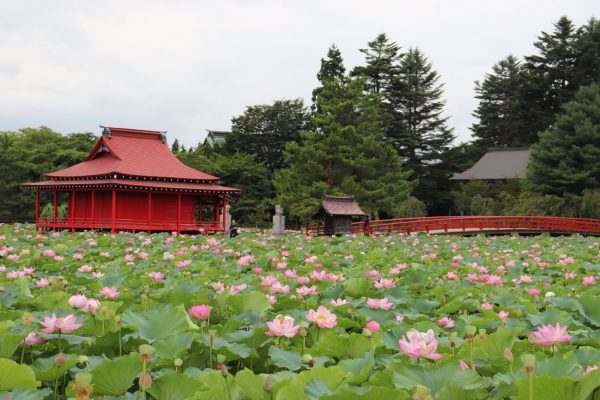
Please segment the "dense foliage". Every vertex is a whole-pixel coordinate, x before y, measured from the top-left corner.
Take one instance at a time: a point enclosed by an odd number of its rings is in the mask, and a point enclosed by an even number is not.
[[[244,231],[239,238],[174,236],[166,234],[36,233],[28,226],[1,225],[0,230],[0,397],[23,399],[64,397],[119,399],[340,399],[379,398],[452,400],[459,399],[592,400],[600,388],[600,329],[599,242],[595,237],[455,237],[449,236],[309,237],[289,235],[276,238]]]

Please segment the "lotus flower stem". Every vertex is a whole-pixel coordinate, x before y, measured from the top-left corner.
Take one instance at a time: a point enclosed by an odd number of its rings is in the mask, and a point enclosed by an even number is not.
[[[20,360],[20,364],[23,364],[25,352],[25,345],[23,342],[22,349]]]
[[[533,373],[529,373],[528,375],[529,391],[529,400],[533,400],[534,399],[533,394]]]

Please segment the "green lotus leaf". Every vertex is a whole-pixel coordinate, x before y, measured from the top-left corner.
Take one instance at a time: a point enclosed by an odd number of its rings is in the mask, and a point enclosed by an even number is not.
[[[193,333],[189,332],[168,336],[164,338],[156,340],[153,344],[156,350],[156,352],[160,357],[169,359],[173,359],[177,357],[177,353],[181,350],[185,350],[190,348],[193,338]]]
[[[393,374],[392,381],[395,387],[401,389],[411,389],[417,386],[423,386],[429,389],[434,395],[444,387],[450,384],[458,385],[465,390],[472,390],[482,388],[487,385],[485,380],[476,373],[469,369],[463,370],[456,364],[447,363],[439,368],[434,369],[426,368],[404,367],[400,369]]]
[[[177,334],[182,333],[186,326],[186,321],[185,316],[182,312],[178,311],[173,307],[166,304],[161,306],[157,306],[148,311],[137,313],[129,310],[123,314],[123,324],[130,327],[138,332],[139,336],[151,343],[158,339]]]
[[[228,301],[230,305],[236,313],[242,313],[246,311],[253,311],[257,313],[261,313],[271,308],[271,304],[269,303],[267,298],[265,294],[260,292],[254,291],[248,292],[243,292],[237,295],[229,297]]]
[[[542,377],[533,377],[532,382],[533,388],[532,386],[533,399],[554,400],[574,400],[575,385],[576,385],[575,379],[571,377],[558,377],[544,376]],[[512,398],[515,400],[530,400],[530,388],[528,379],[525,379],[517,382],[518,391],[518,395]]]
[[[204,385],[194,378],[187,375],[176,372],[170,372],[153,381],[149,393],[158,400],[176,400],[187,399],[193,396],[196,392],[201,391],[204,387]]]
[[[93,378],[92,382],[94,386],[94,395],[105,395],[118,396],[124,394],[133,384],[134,380],[142,370],[142,364],[139,353],[134,352],[116,360],[106,360],[97,365],[92,371]]]
[[[255,375],[251,370],[247,369],[243,369],[235,375],[235,381],[241,389],[243,393],[245,398],[252,400],[263,400],[265,396],[265,392],[263,388],[264,381],[264,377],[259,375]]]
[[[39,389],[35,390],[30,390],[18,388],[10,392],[4,391],[0,392],[0,399],[21,400],[36,400],[48,398],[52,396],[52,389],[48,388]]]
[[[326,394],[321,396],[320,400],[352,400],[375,399],[411,400],[413,398],[408,392],[384,387],[377,387],[371,386],[367,387],[363,386],[362,387],[356,386],[344,386],[339,388],[332,394],[328,395]]]
[[[319,380],[325,385],[328,390],[333,390],[341,383],[345,375],[344,371],[337,367],[322,367],[318,366],[306,371],[302,371],[285,386],[281,388],[277,394],[277,399],[292,400],[308,400],[311,398],[305,393],[305,389],[308,382],[312,380]],[[320,386],[322,389],[321,383],[316,383],[311,386],[317,386],[316,391]]]
[[[293,351],[288,351],[280,349],[278,346],[274,345],[269,348],[268,354],[273,364],[281,368],[284,368],[291,371],[295,371],[299,370],[302,366],[301,356],[300,353]]]
[[[0,358],[0,391],[12,390],[16,388],[31,389],[35,389],[41,384],[36,379],[35,374],[31,367],[21,364],[19,364],[12,360],[4,358]]]
[[[37,379],[43,382],[53,382],[57,376],[61,376],[74,367],[77,363],[77,356],[66,354],[65,356],[64,363],[60,367],[56,366],[55,361],[56,357],[42,358],[36,359],[32,366],[35,373],[36,379]]]

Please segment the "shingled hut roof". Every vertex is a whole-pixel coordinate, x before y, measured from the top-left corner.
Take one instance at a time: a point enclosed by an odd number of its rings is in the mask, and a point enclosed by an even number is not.
[[[313,211],[312,216],[320,214],[321,212],[333,216],[345,215],[346,216],[365,216],[367,215],[358,205],[354,200],[354,196],[345,196],[347,197],[325,195],[321,201],[320,205]]]
[[[529,156],[529,148],[492,148],[471,168],[461,173],[455,173],[451,180],[467,180],[471,179],[488,180],[497,180],[519,178],[525,178],[527,165]]]

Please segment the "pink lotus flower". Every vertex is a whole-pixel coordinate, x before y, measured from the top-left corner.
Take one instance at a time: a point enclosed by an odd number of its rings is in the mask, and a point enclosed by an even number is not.
[[[367,306],[372,309],[379,309],[386,310],[386,311],[391,309],[393,305],[387,298],[380,299],[376,299],[368,298],[367,301]]]
[[[537,298],[540,294],[540,290],[537,288],[529,288],[527,291],[528,295],[532,296]]]
[[[277,301],[276,296],[274,295],[267,295],[267,299],[270,304],[275,304]]]
[[[153,279],[156,283],[160,283],[163,279],[164,276],[163,275],[161,272],[151,271],[152,272],[148,272],[148,276]]]
[[[287,316],[279,315],[271,321],[266,323],[269,329],[265,334],[268,336],[274,336],[279,337],[284,336],[290,338],[294,337],[297,334],[300,327],[299,325],[294,325],[294,318]]]
[[[242,266],[247,266],[254,262],[255,261],[255,257],[252,255],[241,256],[237,261],[237,265]]]
[[[209,319],[211,311],[211,307],[209,305],[203,304],[201,305],[195,305],[191,307],[190,306],[189,313],[190,317],[197,320],[205,320]]]
[[[441,319],[436,321],[437,325],[444,328],[451,328],[455,326],[455,322],[450,318],[448,317],[444,317]]]
[[[102,272],[92,272],[92,277],[96,279],[99,279],[105,276],[106,275]]]
[[[35,282],[35,286],[38,288],[44,288],[49,286],[50,284],[50,283],[47,279],[43,278],[41,278]]]
[[[305,285],[309,283],[310,281],[311,280],[307,277],[303,277],[301,276],[296,278],[296,282],[301,285]]]
[[[577,274],[573,272],[567,272],[564,274],[564,278],[567,279],[575,279],[577,276]]]
[[[326,307],[321,305],[316,311],[312,309],[306,314],[306,319],[311,322],[315,323],[321,328],[334,328],[337,324],[337,319],[336,315],[330,312]]]
[[[316,295],[317,293],[317,289],[315,285],[310,286],[312,287],[303,286],[299,288],[296,288],[296,292],[299,296]]]
[[[333,307],[338,307],[349,303],[347,299],[337,298],[339,299],[332,299],[330,302]]]
[[[374,334],[378,332],[380,329],[380,325],[377,321],[373,320],[371,320],[366,324],[366,328]]]
[[[278,281],[277,281],[270,287],[270,291],[274,293],[282,293],[286,294],[289,293],[290,290],[289,285],[283,285]]]
[[[55,314],[52,314],[52,317],[45,316],[43,320],[39,323],[46,328],[41,330],[42,334],[43,333],[49,334],[57,331],[65,334],[70,333],[74,331],[82,326],[82,324],[77,324],[75,315],[71,314],[63,318],[57,318]]]
[[[443,355],[436,353],[438,342],[435,338],[433,330],[430,329],[425,333],[412,329],[407,332],[406,336],[408,340],[403,336],[399,343],[401,350],[412,359],[416,360],[417,358],[423,357],[434,360],[442,359]]]
[[[391,279],[386,278],[382,278],[378,281],[375,281],[374,283],[374,287],[379,289],[381,288],[385,288],[390,289],[395,287],[395,282]]]
[[[95,315],[96,311],[100,308],[100,303],[98,300],[94,299],[88,299],[86,303],[81,309],[81,311],[94,315]]]
[[[506,310],[502,310],[497,313],[497,314],[499,318],[503,321],[507,321],[509,317],[509,312],[505,311]]]
[[[88,300],[86,296],[82,294],[77,294],[72,296],[71,296],[68,301],[69,304],[74,308],[79,309],[85,306],[86,305]]]
[[[489,310],[493,309],[493,304],[492,304],[488,302],[483,302],[481,306],[483,310]]]
[[[77,269],[80,272],[89,272],[93,269],[91,265],[86,264]]]
[[[191,265],[192,263],[192,261],[190,260],[184,260],[176,263],[176,268],[180,269],[185,268]]]
[[[38,344],[44,344],[48,341],[47,340],[37,335],[36,332],[30,332],[26,337],[21,343],[24,345],[31,346]]]
[[[596,278],[593,276],[585,276],[584,278],[583,276],[582,282],[583,286],[590,286],[596,283]]]
[[[100,292],[106,299],[110,299],[113,300],[119,297],[120,293],[115,287],[103,287]]]
[[[229,292],[231,295],[235,295],[240,292],[246,289],[248,286],[248,285],[244,283],[239,285],[234,285],[230,287]]]
[[[599,369],[598,365],[589,365],[582,374],[584,376],[585,376],[591,372]]]
[[[543,325],[535,331],[533,331],[530,337],[530,341],[535,344],[545,347],[552,346],[552,350],[555,351],[556,349],[555,345],[558,343],[562,343],[570,341],[572,337],[571,335],[566,335],[566,333],[568,326],[561,327],[559,323],[557,323],[556,326],[549,325]]]

